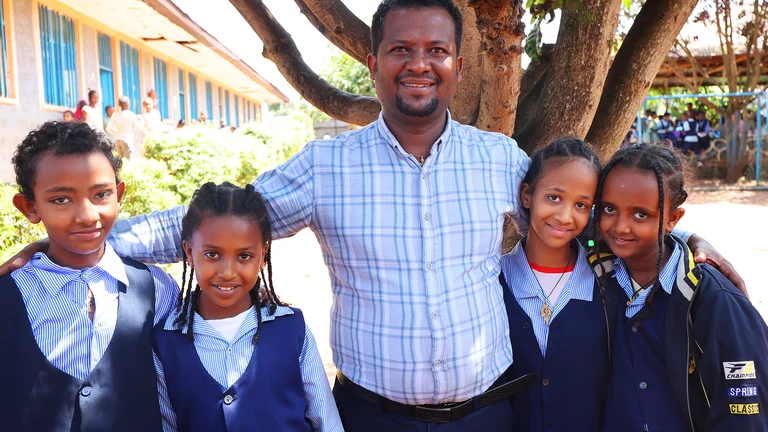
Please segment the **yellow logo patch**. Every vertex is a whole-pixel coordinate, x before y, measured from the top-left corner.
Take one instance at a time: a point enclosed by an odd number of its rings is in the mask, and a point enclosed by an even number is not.
[[[752,404],[729,404],[730,412],[731,414],[742,415],[755,415],[760,413],[759,406],[756,402]]]

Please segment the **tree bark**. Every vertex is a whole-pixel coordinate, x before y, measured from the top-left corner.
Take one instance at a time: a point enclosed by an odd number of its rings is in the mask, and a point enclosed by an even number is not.
[[[542,48],[542,53],[540,56],[540,64],[535,64],[531,63],[525,71],[521,81],[521,87],[517,105],[517,109],[515,125],[524,125],[528,123],[535,110],[542,93],[547,77],[547,71],[551,62],[554,48],[554,44],[545,44]]]
[[[380,105],[377,99],[344,92],[332,86],[312,71],[304,62],[294,42],[286,31],[277,21],[261,0],[229,0],[235,7],[261,39],[264,45],[264,57],[274,62],[283,76],[306,100],[324,112],[337,119],[357,125],[364,125],[370,123],[376,119],[380,111]]]
[[[525,27],[521,20],[524,11],[521,0],[469,0],[468,4],[475,10],[477,26],[480,33],[482,50],[485,58],[483,64],[482,94],[480,99],[478,116],[475,126],[482,129],[511,135],[515,126],[517,103],[519,97],[522,72],[520,64],[520,56],[522,52],[522,41],[525,35]]]
[[[634,22],[616,56],[605,80],[605,88],[594,119],[585,140],[591,143],[602,158],[607,158],[617,149],[637,114],[638,108],[641,104],[673,42],[695,7],[697,0],[647,0]]]
[[[462,81],[458,84],[456,94],[450,106],[451,115],[454,120],[464,124],[475,124],[477,119],[481,94],[481,83],[483,71],[480,43],[480,34],[475,24],[476,18],[474,10],[467,5],[467,0],[458,0],[454,2],[461,11],[463,22],[463,33],[460,54],[463,58]]]
[[[372,52],[370,36],[370,28],[347,8],[341,0],[295,0],[301,11],[318,31],[337,47],[361,63],[366,64],[367,55]]]
[[[599,103],[608,70],[612,44],[615,36],[621,4],[621,0],[585,0],[563,2],[561,23],[553,57],[538,105],[530,121],[525,125],[518,125],[518,129],[513,136],[521,147],[529,152],[536,150],[556,138],[566,135],[572,135],[582,138],[586,136]]]

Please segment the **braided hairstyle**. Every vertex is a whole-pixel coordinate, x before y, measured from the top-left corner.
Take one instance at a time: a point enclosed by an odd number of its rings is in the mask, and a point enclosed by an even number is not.
[[[262,307],[267,307],[270,315],[274,313],[278,305],[284,306],[275,293],[272,278],[271,248],[272,232],[265,201],[250,183],[244,189],[227,182],[217,185],[212,182],[208,182],[195,192],[182,223],[182,240],[189,242],[204,217],[235,216],[252,220],[258,224],[264,243],[265,254],[264,261],[265,266],[260,270],[260,276],[250,293],[252,303],[256,305],[258,328],[252,340],[253,344],[257,344],[262,327]],[[198,284],[193,291],[194,267],[187,264],[187,257],[184,251],[183,256],[182,288],[179,295],[177,309],[181,312],[174,322],[175,325],[186,325],[189,340],[193,341],[194,317],[201,291]],[[265,285],[265,296],[261,299],[260,292],[263,280]]]
[[[617,166],[630,167],[653,173],[657,181],[659,197],[658,254],[656,265],[656,277],[653,285],[645,300],[645,311],[638,315],[639,320],[650,316],[654,294],[661,288],[659,278],[666,234],[664,228],[665,204],[669,200],[671,212],[675,210],[684,203],[688,196],[684,187],[687,170],[675,151],[667,147],[642,143],[621,149],[615,153],[603,170],[601,174],[596,197],[598,208],[594,222],[595,228],[599,233],[599,225],[602,214],[601,207],[603,187],[605,180],[610,172]],[[602,277],[600,283],[601,290],[603,290]],[[598,254],[600,246],[598,241]]]
[[[531,191],[535,189],[536,184],[542,176],[546,168],[548,169],[560,167],[575,158],[581,158],[593,164],[598,173],[601,171],[601,164],[599,158],[595,153],[584,141],[573,136],[566,136],[554,140],[544,147],[535,152],[531,159],[531,163],[525,176],[522,183],[526,183]]]

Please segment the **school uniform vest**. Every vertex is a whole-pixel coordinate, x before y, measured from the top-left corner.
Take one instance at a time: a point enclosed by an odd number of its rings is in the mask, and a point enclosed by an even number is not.
[[[170,401],[177,417],[177,424],[180,431],[218,432],[255,430],[276,431],[312,431],[311,425],[305,417],[306,403],[300,368],[299,359],[305,336],[305,326],[302,312],[293,308],[294,314],[278,317],[274,320],[262,322],[263,328],[245,372],[231,387],[225,388],[209,375],[199,358],[194,345],[181,330],[164,330],[162,324],[155,327],[153,342],[156,352],[162,363]]]
[[[0,278],[0,303],[4,310],[0,317],[0,344],[2,351],[0,358],[0,431],[108,431],[113,432],[162,431],[162,427],[157,392],[157,381],[151,348],[151,338],[155,305],[155,288],[151,273],[143,264],[123,259],[130,287],[119,282],[117,322],[114,334],[102,358],[84,380],[77,379],[59,370],[49,362],[39,348],[32,332],[25,305],[16,283],[10,275]]]
[[[696,127],[697,127],[695,119],[690,119],[686,121],[688,125],[687,131],[683,126],[683,132],[685,137],[685,141],[692,142],[698,142],[698,139]]]
[[[502,275],[501,280],[505,304],[508,314],[514,358],[510,371],[514,378],[530,373],[536,373],[538,381],[526,390],[515,394],[512,400],[515,420],[514,431],[527,432],[598,432],[602,423],[610,371],[609,364],[609,334],[607,313],[596,284],[592,301],[571,300],[555,317],[550,324],[546,354],[543,358],[532,327],[530,318],[520,306]]]
[[[670,297],[665,291],[659,290],[654,294],[650,316],[640,320],[638,325],[638,318],[647,312],[646,308],[631,318],[626,318],[626,293],[623,297],[624,303],[620,306],[617,318],[613,373],[607,401],[605,431],[641,431],[647,423],[650,430],[669,431],[683,431],[687,429],[686,424],[680,416],[677,407],[667,368],[667,356],[665,340],[665,323]],[[614,278],[606,289],[621,289]]]

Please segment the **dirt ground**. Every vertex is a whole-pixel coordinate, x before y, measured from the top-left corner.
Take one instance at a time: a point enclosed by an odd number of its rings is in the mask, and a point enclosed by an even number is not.
[[[768,289],[762,281],[759,269],[768,262],[768,191],[722,191],[718,192],[693,192],[685,206],[687,212],[680,224],[684,229],[695,232],[708,240],[730,260],[746,281],[752,301],[764,316],[768,319]],[[303,311],[307,322],[316,339],[330,381],[335,373],[329,342],[329,322],[332,299],[328,271],[323,262],[320,248],[312,232],[305,230],[291,238],[277,241],[273,245],[274,279],[276,290],[281,297]]]

